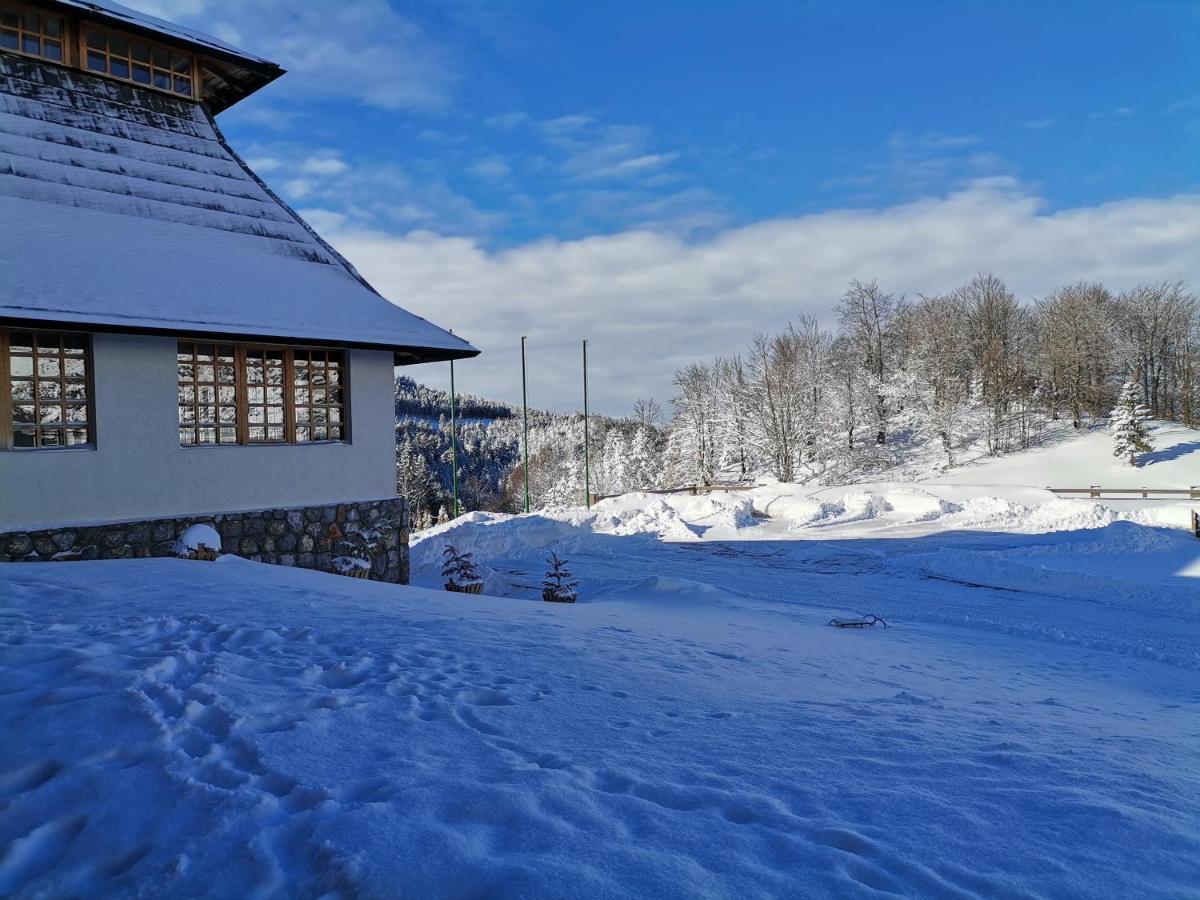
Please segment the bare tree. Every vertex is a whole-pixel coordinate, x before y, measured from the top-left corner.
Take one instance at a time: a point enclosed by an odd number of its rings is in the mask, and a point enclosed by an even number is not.
[[[864,282],[853,280],[837,306],[843,333],[857,350],[863,367],[873,383],[874,393],[876,442],[881,445],[886,442],[888,413],[885,388],[890,362],[889,342],[899,303],[895,295],[883,293],[875,280]]]
[[[637,398],[633,404],[632,415],[633,420],[643,427],[655,429],[661,425],[663,412],[660,404],[654,398]]]
[[[1048,385],[1047,394],[1052,404],[1065,402],[1075,428],[1081,428],[1085,414],[1095,419],[1103,416],[1111,404],[1112,382],[1118,373],[1113,370],[1113,297],[1101,284],[1081,281],[1058,289],[1035,306],[1038,347],[1043,379]]]

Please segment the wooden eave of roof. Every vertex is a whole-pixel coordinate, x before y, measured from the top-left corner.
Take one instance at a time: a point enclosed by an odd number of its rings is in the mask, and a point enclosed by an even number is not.
[[[186,34],[163,31],[116,14],[92,4],[66,3],[55,0],[20,0],[31,5],[55,9],[67,15],[148,39],[156,43],[175,46],[194,54],[199,60],[201,68],[201,99],[215,116],[286,74],[286,69],[273,62],[225,50],[204,41],[189,38]]]

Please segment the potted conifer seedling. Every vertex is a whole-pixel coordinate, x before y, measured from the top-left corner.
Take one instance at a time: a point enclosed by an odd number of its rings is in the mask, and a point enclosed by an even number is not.
[[[483,584],[479,576],[476,565],[473,561],[473,554],[460,551],[452,545],[448,545],[443,552],[445,559],[442,569],[442,575],[448,579],[444,586],[446,591],[474,594],[482,594]]]
[[[546,574],[543,584],[543,599],[547,602],[574,603],[577,599],[577,589],[580,583],[574,580],[572,575],[566,567],[566,562],[552,552],[547,561],[551,568]]]

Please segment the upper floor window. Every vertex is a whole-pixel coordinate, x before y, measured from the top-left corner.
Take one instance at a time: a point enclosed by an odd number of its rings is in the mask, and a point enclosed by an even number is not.
[[[179,341],[177,352],[180,444],[185,446],[224,444],[299,443],[345,440],[348,426],[344,352],[336,350]]]
[[[83,29],[84,67],[89,70],[190,98],[194,96],[193,83],[193,56],[133,37],[85,25]]]
[[[90,349],[87,335],[73,333],[15,331],[0,330],[0,385],[3,389],[4,404],[0,411],[0,447],[25,449],[79,446],[93,443],[92,419],[89,400]]]
[[[3,3],[0,7],[0,48],[60,62],[64,61],[64,22],[61,17],[37,11],[18,9]]]

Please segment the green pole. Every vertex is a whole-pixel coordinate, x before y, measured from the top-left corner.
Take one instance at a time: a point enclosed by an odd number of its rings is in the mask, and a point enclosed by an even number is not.
[[[452,518],[457,518],[460,512],[459,499],[457,452],[457,433],[454,361],[450,360],[450,398],[452,471],[453,511]]]
[[[585,506],[590,509],[591,503],[590,480],[589,416],[588,364],[588,342],[586,338],[582,341],[583,359],[584,418],[584,451],[585,473]]]
[[[521,357],[524,437],[523,444],[524,466],[524,512],[529,513],[531,509],[529,482],[529,435],[527,389],[526,366],[526,336],[521,337]]]

